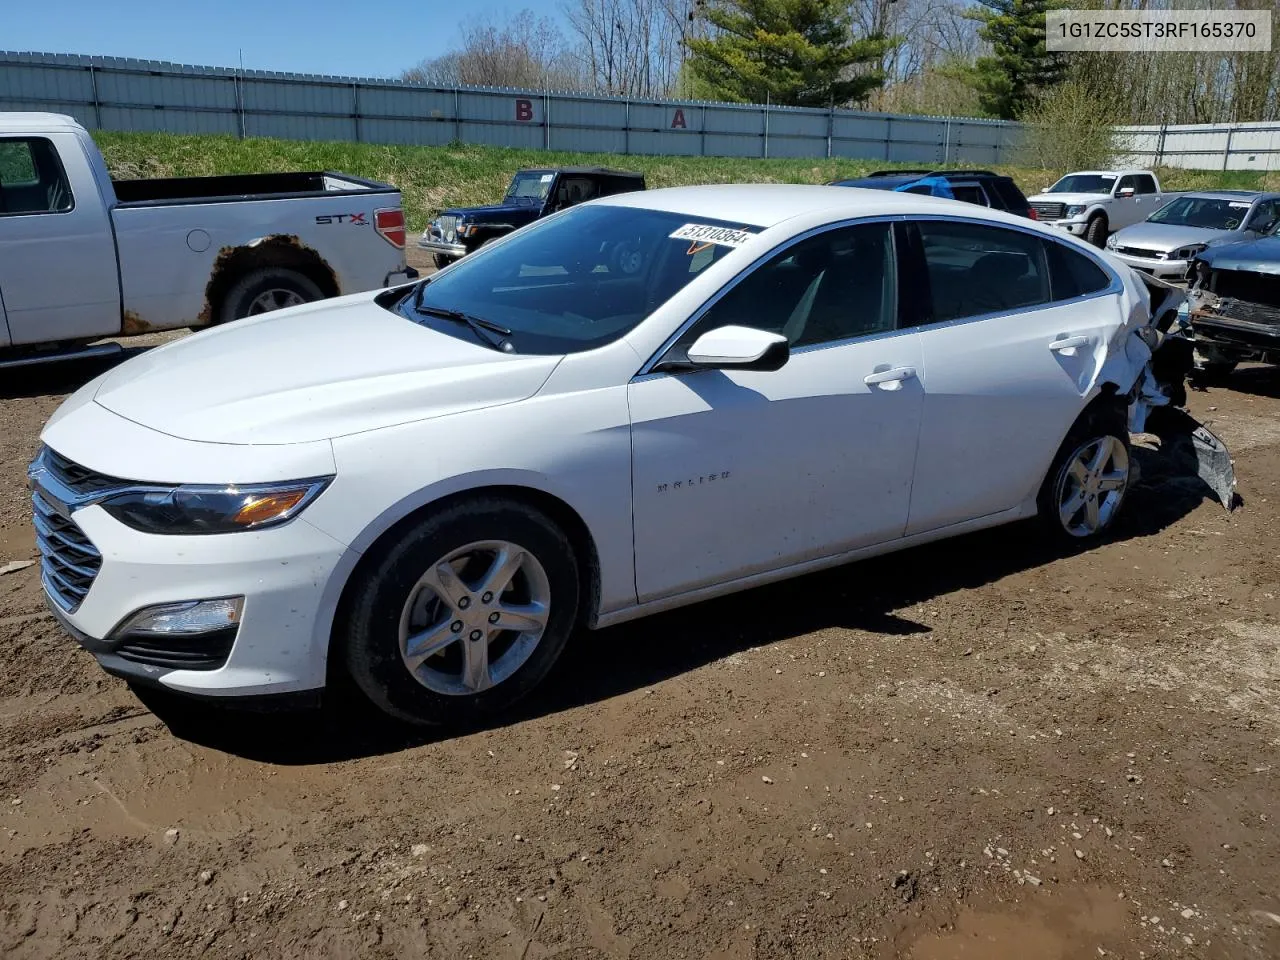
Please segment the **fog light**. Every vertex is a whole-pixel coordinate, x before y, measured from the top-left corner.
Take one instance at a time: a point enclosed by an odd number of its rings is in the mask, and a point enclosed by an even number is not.
[[[229,630],[234,632],[239,626],[244,597],[234,597],[159,605],[145,608],[132,615],[114,632],[115,638],[157,636],[197,636]]]

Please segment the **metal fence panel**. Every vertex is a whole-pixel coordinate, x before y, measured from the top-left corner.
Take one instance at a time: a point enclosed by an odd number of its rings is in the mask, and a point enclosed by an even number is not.
[[[590,152],[758,157],[843,157],[924,164],[993,164],[1012,160],[1024,133],[1021,125],[1002,121],[683,101],[636,101],[592,95],[481,88],[439,88],[394,81],[239,70],[128,59],[40,53],[0,52],[0,110],[39,110],[69,114],[90,128],[435,145],[457,140],[485,145]],[[1220,169],[1280,170],[1280,123],[1117,127],[1124,163]]]

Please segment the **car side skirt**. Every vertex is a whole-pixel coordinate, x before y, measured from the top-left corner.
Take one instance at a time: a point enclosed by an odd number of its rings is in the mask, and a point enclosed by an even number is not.
[[[721,596],[864,559],[895,552],[915,546],[1028,518],[1036,514],[1035,497],[1017,507],[997,513],[847,552],[804,562],[637,605],[598,616],[591,624],[592,629],[600,629]]]

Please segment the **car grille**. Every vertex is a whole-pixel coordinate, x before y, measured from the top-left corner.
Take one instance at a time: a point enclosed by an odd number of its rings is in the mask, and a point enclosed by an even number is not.
[[[436,230],[434,231],[441,239],[451,243],[456,239],[456,230],[458,217],[450,215],[445,215],[437,218],[434,223]]]
[[[1061,219],[1065,205],[1062,203],[1046,202],[1034,202],[1031,205],[1040,219],[1051,220]]]
[[[223,667],[229,657],[238,630],[234,627],[198,637],[127,637],[112,651],[125,660],[164,668],[194,670],[213,670]]]
[[[90,493],[126,485],[127,481],[95,472],[71,461],[46,446],[42,451],[41,456],[44,467],[65,485],[78,494]]]
[[[32,493],[34,524],[38,549],[41,555],[42,582],[47,593],[66,613],[73,613],[79,607],[100,571],[102,560],[101,554],[76,523],[59,512],[42,491]]]
[[[1147,259],[1167,259],[1168,255],[1165,251],[1159,251],[1154,249],[1125,246],[1116,246],[1115,251],[1120,254]]]

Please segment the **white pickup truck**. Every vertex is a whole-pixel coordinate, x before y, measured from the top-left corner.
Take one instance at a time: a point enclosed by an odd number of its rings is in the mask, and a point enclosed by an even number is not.
[[[405,226],[400,194],[391,186],[332,173],[295,173],[168,179],[112,181],[101,153],[85,129],[70,117],[36,113],[0,113],[0,368],[117,351],[119,344],[88,346],[92,341],[166,329],[206,326],[281,307],[393,285],[417,276],[405,263]]]
[[[1038,220],[1065,229],[1098,247],[1103,247],[1110,233],[1143,220],[1182,193],[1163,193],[1154,172],[1144,170],[1113,170],[1109,171],[1082,171],[1069,173],[1043,192],[1028,198]]]

